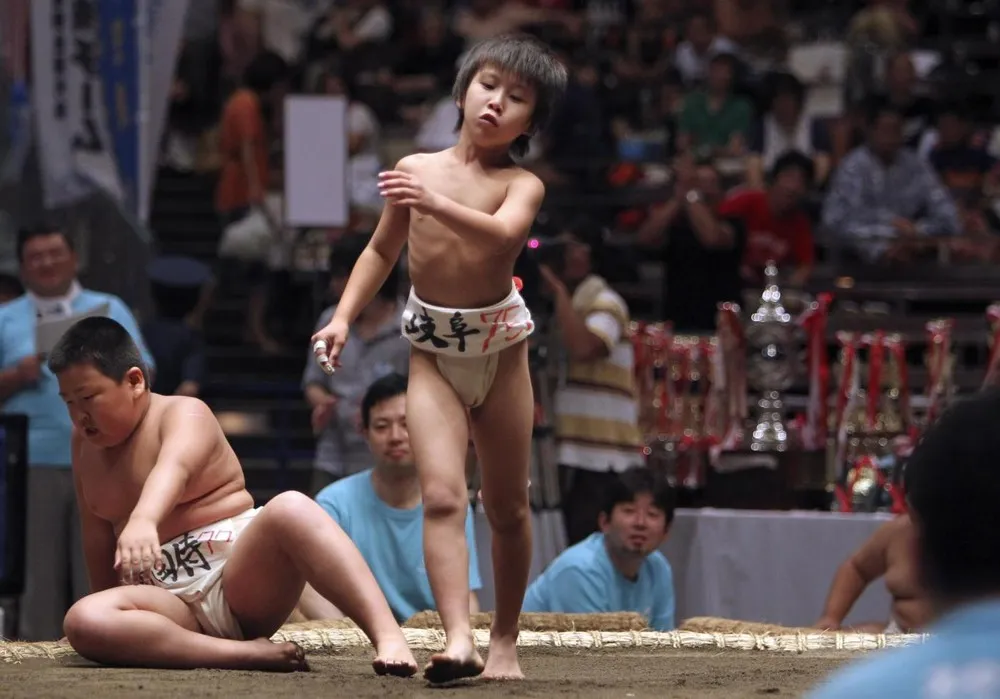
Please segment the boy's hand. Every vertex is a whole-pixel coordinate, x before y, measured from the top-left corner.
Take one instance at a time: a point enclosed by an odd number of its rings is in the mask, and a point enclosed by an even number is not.
[[[349,336],[349,325],[335,317],[327,325],[312,336],[313,350],[317,361],[325,373],[332,375],[336,368],[340,366],[339,356]]]
[[[162,568],[162,556],[159,542],[157,524],[151,520],[143,518],[131,518],[118,538],[118,546],[115,556],[114,568],[119,572],[120,579],[127,584],[137,584],[143,582],[151,572]]]
[[[379,174],[379,188],[381,195],[398,205],[410,207],[422,213],[428,213],[435,209],[438,196],[426,190],[418,177],[410,173],[399,171],[387,171]]]

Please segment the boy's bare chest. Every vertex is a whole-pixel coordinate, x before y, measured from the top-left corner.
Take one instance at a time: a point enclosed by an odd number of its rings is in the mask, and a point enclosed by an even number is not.
[[[156,462],[160,445],[157,435],[150,433],[137,435],[126,444],[114,450],[104,450],[84,445],[81,460],[81,485],[86,505],[97,517],[117,524],[128,519],[141,494],[143,486]]]

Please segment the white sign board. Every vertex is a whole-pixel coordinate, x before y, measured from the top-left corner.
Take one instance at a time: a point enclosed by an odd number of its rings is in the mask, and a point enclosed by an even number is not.
[[[348,171],[347,99],[337,96],[289,96],[284,101],[284,160],[285,224],[294,227],[334,227],[347,226],[349,218]]]

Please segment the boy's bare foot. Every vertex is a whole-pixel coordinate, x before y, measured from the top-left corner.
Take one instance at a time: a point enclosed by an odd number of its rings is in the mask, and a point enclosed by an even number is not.
[[[412,677],[419,669],[404,637],[400,631],[399,638],[380,642],[376,650],[377,655],[373,663],[373,667],[377,675],[388,675],[400,677]]]
[[[483,660],[475,648],[472,636],[459,639],[449,639],[445,650],[441,653],[433,655],[424,670],[424,678],[432,684],[443,684],[480,675],[484,669]]]
[[[247,642],[251,651],[247,669],[278,672],[310,671],[303,649],[293,642],[275,643],[264,637]]]
[[[524,680],[524,675],[520,668],[516,644],[517,637],[495,635],[491,633],[488,657],[485,669],[483,673],[483,678],[488,680],[499,681]]]

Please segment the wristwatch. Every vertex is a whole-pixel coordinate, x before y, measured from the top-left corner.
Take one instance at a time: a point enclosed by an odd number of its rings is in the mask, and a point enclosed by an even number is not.
[[[701,199],[700,193],[696,190],[691,190],[687,192],[686,197],[687,202],[690,204],[698,203]]]

